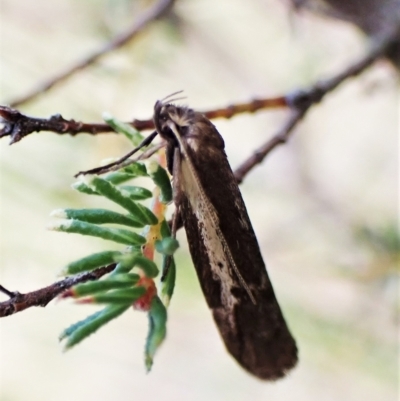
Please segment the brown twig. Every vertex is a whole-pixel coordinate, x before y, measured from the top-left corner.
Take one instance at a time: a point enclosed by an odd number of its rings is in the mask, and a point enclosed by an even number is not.
[[[259,148],[248,158],[235,170],[234,174],[239,185],[243,181],[245,176],[258,164],[259,164],[263,161],[267,154],[279,145],[285,143],[288,139],[293,130],[297,124],[303,117],[306,111],[295,109],[287,121],[274,136],[263,145]]]
[[[36,88],[26,95],[9,103],[11,107],[19,106],[35,98],[39,95],[47,91],[56,85],[70,77],[78,71],[83,69],[96,62],[102,56],[116,49],[121,47],[138,35],[144,29],[154,21],[166,14],[174,4],[175,0],[160,0],[151,7],[144,11],[134,23],[124,32],[120,34],[90,55],[77,62],[77,63],[61,72],[50,79],[42,83]]]
[[[293,111],[284,126],[280,128],[276,134],[264,144],[262,145],[235,170],[235,176],[240,184],[246,175],[258,164],[262,162],[268,154],[278,146],[285,143],[296,126],[304,117],[313,105],[322,101],[324,97],[335,89],[346,80],[350,78],[358,75],[370,66],[377,60],[386,54],[393,44],[393,39],[389,38],[376,45],[365,57],[351,65],[335,76],[331,78],[318,82],[307,90],[295,92],[291,95],[286,96],[286,100]]]
[[[17,293],[8,290],[4,287],[1,284],[0,286],[0,292],[4,293],[6,295],[11,298],[12,297]]]
[[[321,101],[325,96],[348,78],[358,75],[388,51],[393,44],[393,39],[389,38],[380,42],[367,56],[350,66],[334,77],[319,82],[305,91],[297,91],[289,95],[272,98],[255,99],[249,102],[230,105],[224,108],[216,109],[203,112],[208,119],[220,118],[230,118],[237,114],[253,112],[263,109],[289,106],[293,109],[301,111],[302,115],[289,131],[302,119],[312,105]],[[4,106],[0,106],[0,117],[3,121],[3,127],[0,131],[0,137],[10,136],[10,143],[15,143],[31,133],[41,131],[49,131],[61,134],[75,135],[79,133],[89,133],[94,135],[99,133],[114,132],[108,124],[77,122],[73,120],[67,120],[58,114],[46,119],[35,118],[24,115],[17,110]],[[153,120],[135,120],[128,123],[137,130],[154,129]],[[259,154],[255,159],[263,161]],[[278,145],[283,141],[279,141],[271,149]],[[282,129],[277,135],[282,136]],[[267,151],[264,156],[271,150],[266,150]]]
[[[270,98],[254,99],[249,102],[243,103],[239,103],[230,105],[224,108],[216,109],[208,111],[204,111],[203,113],[208,119],[223,118],[228,119],[238,114],[247,113],[253,113],[260,110],[265,109],[278,108],[287,107],[288,105],[286,96],[278,96],[280,97]]]
[[[3,121],[3,127],[0,131],[0,138],[10,135],[10,145],[17,142],[33,132],[48,131],[60,134],[66,134],[75,135],[81,133],[88,133],[94,135],[102,133],[110,133],[115,131],[107,124],[101,123],[90,123],[78,122],[72,119],[67,121],[59,114],[54,115],[47,119],[32,117],[23,114],[17,110],[6,106],[0,106],[0,117]],[[248,113],[252,113],[262,109],[284,107],[288,107],[288,99],[284,96],[273,98],[255,99],[245,103],[241,103],[230,105],[224,108],[210,110],[202,112],[208,119],[221,118],[230,118],[237,114]],[[139,131],[154,129],[154,124],[152,119],[144,120],[135,119],[131,122],[126,123]]]
[[[12,292],[7,290],[1,286],[2,292],[7,294],[11,298],[8,300],[0,303],[0,317],[5,317],[21,311],[33,306],[38,306],[45,307],[48,303],[66,290],[82,282],[97,280],[106,274],[114,270],[117,264],[110,264],[112,265],[105,266],[92,271],[79,274],[69,277],[41,289],[24,294],[17,292]]]
[[[284,126],[280,128],[277,133],[239,166],[235,173],[238,182],[242,182],[245,176],[258,164],[274,149],[279,145],[285,143],[294,129],[313,105],[321,101],[325,96],[336,88],[348,78],[358,75],[372,64],[383,55],[392,44],[391,40],[386,40],[369,53],[366,57],[351,65],[342,72],[331,78],[317,83],[306,91],[297,92],[283,98],[288,105],[292,108],[292,113]],[[0,285],[0,291],[11,297],[8,301],[0,303],[0,317],[7,316],[28,308],[32,306],[45,306],[53,299],[67,289],[79,283],[90,280],[95,280],[112,271],[116,265],[110,265],[95,270],[89,273],[85,273],[67,278],[42,289],[25,294],[21,294],[17,292],[11,292]],[[226,110],[234,110],[230,116],[239,112],[243,112],[247,106],[240,105],[236,109],[232,106],[225,109],[214,110],[214,117],[228,117]],[[11,135],[11,133],[5,133],[0,136]],[[207,115],[210,116],[211,112]]]
[[[4,106],[0,106],[0,118],[3,126],[0,130],[0,138],[7,136],[10,136],[10,144],[17,142],[26,136],[33,132],[48,131],[54,132],[60,134],[69,134],[73,136],[79,133],[89,133],[94,135],[99,133],[112,131],[112,129],[109,125],[105,124],[88,123],[78,122],[72,119],[68,120],[65,119],[59,114],[54,115],[47,119],[27,116],[14,109]]]

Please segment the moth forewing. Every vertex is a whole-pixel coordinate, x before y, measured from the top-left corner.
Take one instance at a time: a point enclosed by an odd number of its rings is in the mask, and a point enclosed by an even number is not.
[[[220,224],[218,215],[213,205],[208,198],[204,190],[188,151],[186,142],[181,136],[175,123],[169,122],[169,127],[174,134],[183,156],[179,161],[180,165],[177,169],[181,177],[181,185],[180,190],[186,193],[199,221],[199,226],[202,231],[202,236],[206,242],[206,249],[208,250],[210,258],[210,265],[213,269],[221,278],[221,282],[225,281],[221,277],[226,276],[227,282],[229,274],[228,267],[232,268],[241,284],[246,290],[250,298],[255,305],[255,299],[237,267],[223,233],[220,229]],[[198,140],[194,136],[189,143],[192,148],[198,149],[197,144]],[[174,162],[174,171],[176,162],[175,157]],[[224,296],[224,291],[220,296]]]
[[[189,109],[156,102],[154,120],[158,132],[167,142],[167,157],[170,165],[175,163],[174,153],[178,147],[180,154],[178,167],[174,164],[175,176],[179,171],[179,203],[177,207],[181,213],[187,236],[190,251],[201,286],[222,337],[228,350],[243,367],[261,379],[273,380],[285,375],[297,362],[297,350],[295,342],[288,329],[274,294],[247,211],[225,153],[223,140],[213,124],[201,114]]]

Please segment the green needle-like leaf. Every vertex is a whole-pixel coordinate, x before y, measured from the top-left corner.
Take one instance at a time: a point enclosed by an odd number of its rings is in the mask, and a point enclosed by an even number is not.
[[[127,173],[116,171],[117,172],[112,172],[105,175],[103,178],[109,182],[115,185],[117,185],[130,180],[136,177],[135,175]]]
[[[171,231],[167,221],[164,219],[161,224],[160,229],[160,233],[162,238],[170,237],[171,235]]]
[[[148,172],[150,176],[153,180],[156,185],[160,188],[160,201],[165,204],[166,204],[172,201],[172,188],[169,176],[165,169],[161,167],[157,162],[151,162],[148,167]]]
[[[146,288],[139,286],[138,287],[126,289],[122,289],[99,294],[92,297],[92,301],[95,303],[99,303],[122,304],[131,304],[142,296],[146,293]]]
[[[70,263],[63,269],[62,274],[65,275],[70,275],[93,270],[99,267],[105,266],[112,263],[115,263],[117,259],[123,253],[116,251],[103,251],[105,252],[96,253],[86,257]]]
[[[116,132],[121,133],[127,137],[136,147],[142,142],[144,138],[142,134],[130,125],[120,121],[115,118],[108,113],[103,113],[103,118],[105,122],[113,128]]]
[[[166,331],[167,311],[160,299],[157,296],[153,298],[150,310],[148,314],[149,320],[149,330],[145,348],[145,363],[147,371],[150,371],[153,363],[154,356],[157,350],[163,341],[166,335]]]
[[[148,176],[147,170],[145,165],[142,163],[141,163],[135,162],[137,163],[133,163],[123,168],[121,171],[134,175],[135,177],[144,176]]]
[[[67,338],[65,346],[65,350],[70,348],[78,343],[96,331],[111,320],[117,317],[130,308],[131,304],[125,304],[123,305],[112,305],[108,306],[101,311],[94,314],[90,316],[83,321],[76,324],[65,330],[60,337],[62,338]]]
[[[173,294],[175,285],[176,277],[176,267],[175,262],[173,257],[164,252],[162,260],[162,272],[164,273],[167,263],[170,263],[168,272],[162,283],[161,293],[163,302],[166,307],[168,307]],[[162,237],[162,241],[171,239],[171,232],[168,224],[166,220],[163,220],[160,228],[160,232]],[[156,250],[157,248],[157,242],[156,244]],[[163,243],[163,248],[165,245]],[[166,248],[168,249],[168,245]]]
[[[79,284],[73,287],[73,291],[74,295],[79,297],[93,294],[110,290],[126,288],[132,287],[139,279],[139,275],[133,275],[121,274],[119,275],[115,275],[111,278],[106,278],[108,279]]]
[[[109,199],[118,204],[130,212],[134,218],[144,224],[155,224],[154,217],[157,223],[157,220],[153,214],[154,218],[150,218],[148,213],[144,213],[143,210],[144,206],[136,203],[130,199],[129,192],[121,190],[106,180],[99,177],[93,177],[91,183],[94,187],[97,192]]]
[[[70,336],[73,332],[82,327],[88,324],[98,318],[103,312],[103,310],[101,310],[87,317],[86,318],[71,325],[67,328],[59,335],[59,339],[60,341]]]
[[[78,181],[72,184],[72,188],[82,193],[88,194],[91,195],[99,195],[99,194],[85,183],[82,181]]]
[[[105,209],[59,209],[52,212],[51,215],[53,217],[57,217],[67,219],[73,219],[95,224],[116,224],[125,225],[138,228],[140,227],[144,227],[144,225],[136,220],[130,215],[123,215],[119,213]]]
[[[179,247],[179,242],[174,238],[170,237],[166,237],[161,240],[157,240],[155,243],[155,249],[160,253],[164,255],[173,255],[175,252]]]
[[[175,285],[176,277],[176,266],[173,257],[169,256],[163,256],[162,271],[164,271],[165,266],[166,262],[170,259],[168,272],[162,284],[161,292],[162,300],[165,306],[168,307],[173,294]]]
[[[49,228],[58,231],[62,231],[70,233],[75,233],[97,237],[128,245],[142,245],[147,241],[144,237],[131,231],[124,229],[101,227],[94,224],[84,222],[76,220],[60,220],[52,224]]]
[[[117,268],[118,272],[128,272],[134,267],[138,267],[142,269],[147,277],[153,278],[157,276],[159,272],[157,265],[152,261],[145,257],[141,253],[135,252],[128,254],[123,254],[119,256],[119,265]]]
[[[151,210],[139,203],[137,205],[143,214],[144,215],[146,216],[146,219],[149,225],[154,225],[158,223],[158,219],[157,218]]]
[[[121,189],[129,193],[129,195],[132,200],[141,200],[148,199],[152,197],[152,192],[145,188],[136,186],[125,185],[118,187]]]

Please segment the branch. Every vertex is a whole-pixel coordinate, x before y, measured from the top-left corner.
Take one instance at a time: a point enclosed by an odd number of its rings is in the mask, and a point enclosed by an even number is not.
[[[258,164],[262,163],[266,156],[279,145],[286,143],[295,127],[305,116],[312,106],[322,101],[325,96],[337,88],[344,81],[361,73],[384,55],[393,45],[393,41],[397,41],[395,33],[392,37],[383,40],[372,49],[365,57],[351,65],[335,76],[331,78],[318,82],[307,90],[294,92],[290,95],[286,96],[287,103],[292,110],[292,113],[287,121],[272,138],[262,145],[235,170],[235,176],[238,183],[241,183],[246,175]]]
[[[0,106],[0,118],[2,123],[2,127],[0,130],[0,138],[7,136],[10,136],[10,144],[17,142],[33,132],[50,131],[60,134],[69,134],[73,136],[79,133],[89,133],[93,135],[100,133],[112,131],[112,128],[106,124],[88,123],[78,122],[72,119],[68,120],[64,119],[60,114],[56,114],[47,119],[27,116],[14,109],[4,106]]]
[[[17,110],[6,106],[0,106],[0,118],[3,126],[0,130],[0,138],[10,135],[10,145],[17,142],[33,132],[48,131],[60,134],[69,134],[73,136],[79,133],[88,133],[94,135],[101,133],[109,133],[114,131],[108,124],[102,123],[87,123],[64,119],[60,114],[56,114],[47,119],[32,117],[23,114]],[[210,110],[202,113],[209,119],[220,118],[230,118],[235,115],[243,113],[253,113],[262,109],[284,107],[289,105],[285,96],[280,97],[272,98],[255,99],[245,103],[232,104],[224,108]],[[153,119],[143,120],[134,119],[133,121],[127,123],[139,131],[151,129],[154,129]]]
[[[23,294],[16,292],[9,291],[0,285],[0,292],[4,293],[10,297],[10,299],[0,303],[0,317],[6,317],[31,307],[34,306],[38,306],[45,307],[48,303],[66,290],[82,282],[97,280],[106,274],[114,270],[117,264],[112,264],[94,270],[90,272],[81,273],[64,279],[39,290]]]
[[[152,23],[167,13],[174,4],[175,0],[160,0],[143,12],[131,27],[117,36],[93,53],[79,61],[74,65],[68,68],[46,81],[41,83],[38,87],[34,89],[29,93],[22,97],[11,102],[9,104],[13,107],[19,106],[29,101],[70,77],[77,72],[89,66],[97,61],[102,56],[116,49],[121,47],[137,36],[139,33]]]
[[[249,157],[235,170],[234,174],[236,178],[238,184],[242,183],[245,177],[256,165],[261,163],[267,155],[269,153],[279,145],[285,143],[288,139],[293,130],[296,126],[302,119],[306,112],[305,110],[294,110],[291,115],[287,121],[272,138],[259,148]]]
[[[304,116],[312,105],[320,102],[326,94],[332,91],[348,78],[356,76],[387,53],[388,49],[391,49],[397,37],[397,31],[393,35],[376,44],[369,54],[340,73],[333,77],[317,83],[308,89],[273,98],[255,99],[245,103],[232,104],[224,108],[210,110],[202,113],[209,119],[220,118],[230,118],[238,114],[255,112],[262,109],[288,107],[301,112],[293,126],[285,134],[285,126],[276,135],[277,144],[270,144],[267,150],[265,150],[266,144],[261,147],[261,153],[257,150],[258,156],[251,156],[259,164],[269,151],[287,140],[291,131]],[[11,136],[10,144],[15,143],[33,132],[49,131],[61,134],[75,135],[79,133],[89,133],[93,135],[104,133],[114,132],[109,125],[100,123],[87,123],[64,119],[59,113],[47,119],[43,119],[26,116],[16,110],[6,106],[0,106],[0,118],[2,118],[3,127],[0,131],[0,137]],[[127,123],[139,131],[154,128],[153,120],[135,120]],[[240,174],[239,182],[244,178]],[[289,119],[287,126],[291,125]]]

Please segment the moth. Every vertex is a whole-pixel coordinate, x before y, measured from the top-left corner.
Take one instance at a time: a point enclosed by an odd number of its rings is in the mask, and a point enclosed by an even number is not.
[[[244,369],[261,379],[274,380],[284,376],[297,363],[297,349],[296,344],[288,328],[276,298],[240,191],[224,150],[224,141],[214,125],[202,114],[191,109],[157,101],[155,105],[153,118],[157,133],[167,142],[166,151],[168,168],[173,176],[174,184],[174,200],[176,207],[175,214],[180,213],[185,229],[192,259],[206,300],[227,349]]]
[[[186,107],[181,107],[165,101],[156,101],[153,118],[156,130],[137,148],[119,160],[117,164],[125,160],[143,145],[149,144],[157,134],[166,142],[167,167],[173,177],[174,202],[176,207],[172,227],[172,235],[176,234],[178,216],[183,221],[192,258],[205,298],[227,349],[242,367],[260,379],[275,380],[282,377],[297,364],[297,346],[288,328],[276,298],[240,191],[224,150],[224,141],[214,125],[202,114]],[[93,173],[103,171],[108,165],[88,172]]]

